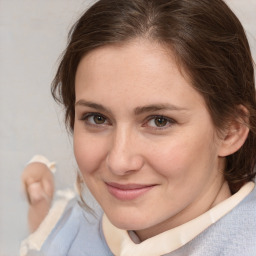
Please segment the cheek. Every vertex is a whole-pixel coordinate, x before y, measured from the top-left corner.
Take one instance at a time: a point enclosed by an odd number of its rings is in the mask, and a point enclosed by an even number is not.
[[[74,152],[77,163],[80,170],[84,175],[89,174],[97,170],[105,156],[105,152],[103,144],[92,138],[86,134],[76,133],[74,131]]]
[[[193,136],[178,136],[174,139],[164,145],[160,147],[155,147],[154,153],[150,154],[148,158],[152,168],[158,171],[158,173],[166,177],[179,179],[183,179],[181,180],[192,178],[189,174],[193,175],[203,170],[212,163],[214,153],[212,147],[213,142],[209,139],[210,135],[204,138],[199,140],[198,137],[203,137],[194,133]]]
[[[170,178],[176,178],[184,176],[188,166],[189,166],[192,161],[191,160],[191,156],[186,152],[188,151],[178,147],[172,147],[174,148],[169,148],[169,150],[164,150],[161,154],[157,155],[151,157],[151,164],[153,167],[153,169],[157,170],[159,174],[160,174],[165,177]]]

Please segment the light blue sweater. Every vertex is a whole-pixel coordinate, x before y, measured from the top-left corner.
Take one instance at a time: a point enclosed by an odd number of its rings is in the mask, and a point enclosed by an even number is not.
[[[171,256],[256,256],[256,189],[254,189],[238,206],[191,241],[182,247],[166,255]],[[111,256],[113,255],[108,247],[104,238],[101,226],[101,217],[96,217],[82,208],[78,203],[76,199],[72,199],[68,205],[64,213],[51,233],[43,245],[40,252],[30,251],[28,255],[63,256]]]

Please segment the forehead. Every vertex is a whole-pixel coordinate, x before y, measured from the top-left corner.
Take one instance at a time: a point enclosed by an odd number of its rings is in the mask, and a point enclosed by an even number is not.
[[[155,101],[160,102],[164,101],[171,104],[182,105],[196,101],[204,103],[203,97],[192,87],[190,80],[181,73],[174,56],[161,45],[144,40],[136,40],[134,41],[120,45],[110,45],[99,48],[92,51],[81,60],[78,66],[75,82],[76,90],[76,101],[85,98],[91,101],[94,100],[105,102],[109,99],[115,98],[115,103],[119,97],[121,106],[128,100],[131,106],[133,102],[136,106],[140,100],[141,104],[151,104]]]

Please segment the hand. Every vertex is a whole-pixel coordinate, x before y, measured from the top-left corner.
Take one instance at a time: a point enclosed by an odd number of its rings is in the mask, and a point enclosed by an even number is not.
[[[54,177],[52,173],[46,165],[38,162],[34,162],[27,165],[24,170],[22,174],[22,181],[24,185],[29,204],[28,220],[29,224],[30,231],[32,232],[36,230],[47,214],[51,206],[52,199],[54,194]]]
[[[54,178],[52,173],[46,165],[42,163],[37,162],[33,162],[26,166],[26,167],[23,172],[22,176],[22,180],[25,187],[26,195],[27,193],[28,202],[33,205],[36,204],[42,200],[51,201],[53,197],[54,191]]]

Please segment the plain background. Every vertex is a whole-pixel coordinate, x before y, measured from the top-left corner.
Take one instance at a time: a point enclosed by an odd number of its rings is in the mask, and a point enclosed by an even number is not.
[[[61,188],[71,185],[75,176],[76,165],[73,157],[72,146],[72,138],[68,136],[63,123],[62,109],[58,107],[51,97],[50,90],[50,85],[58,64],[58,58],[65,47],[67,34],[72,25],[84,10],[89,6],[92,0],[0,0],[0,137],[0,152],[1,156],[0,165],[0,256],[18,256],[19,242],[28,235],[26,215],[27,206],[20,182],[21,173],[27,161],[36,153],[40,153],[57,162],[58,170],[56,174],[57,187]],[[242,22],[248,35],[253,53],[254,60],[256,60],[256,0],[227,0],[227,2],[238,16]]]

